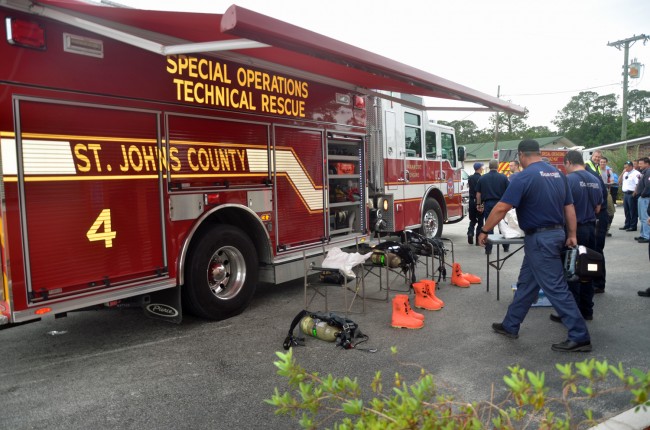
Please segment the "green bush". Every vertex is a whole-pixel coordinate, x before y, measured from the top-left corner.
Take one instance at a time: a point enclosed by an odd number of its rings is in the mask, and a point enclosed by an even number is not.
[[[275,414],[300,415],[299,422],[304,429],[319,429],[328,426],[341,430],[356,429],[522,429],[531,426],[541,429],[573,429],[589,427],[597,423],[590,408],[577,416],[571,407],[598,397],[618,393],[630,393],[632,404],[644,409],[650,406],[650,373],[634,369],[627,374],[620,363],[616,366],[592,359],[581,362],[556,365],[563,387],[560,397],[550,397],[543,372],[532,372],[518,366],[508,367],[510,374],[504,377],[509,396],[497,404],[493,399],[470,403],[457,400],[438,391],[431,374],[422,369],[418,380],[410,385],[396,372],[390,393],[384,393],[382,374],[377,371],[370,386],[372,399],[363,402],[361,389],[356,379],[345,377],[322,376],[307,371],[297,364],[290,349],[287,353],[277,352],[279,360],[274,363],[278,369],[278,374],[288,379],[289,391],[281,392],[276,388],[273,396],[265,402],[275,407]]]

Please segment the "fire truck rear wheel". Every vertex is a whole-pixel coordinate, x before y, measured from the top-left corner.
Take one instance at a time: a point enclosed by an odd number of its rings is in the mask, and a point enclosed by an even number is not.
[[[256,287],[258,278],[257,273],[258,263],[256,250],[250,238],[241,230],[235,226],[217,225],[200,235],[190,251],[185,269],[185,284],[182,289],[184,306],[190,313],[203,318],[218,320],[229,318],[242,312],[249,304],[253,297]]]
[[[432,198],[426,198],[425,205],[422,217],[422,226],[420,230],[421,234],[428,238],[440,237],[442,233],[443,220],[442,211],[438,202]]]

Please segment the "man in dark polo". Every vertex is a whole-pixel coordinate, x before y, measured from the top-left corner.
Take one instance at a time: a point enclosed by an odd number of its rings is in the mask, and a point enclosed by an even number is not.
[[[483,215],[477,204],[476,195],[476,186],[483,172],[483,163],[477,162],[473,164],[474,174],[471,175],[468,180],[469,194],[469,201],[468,212],[470,221],[467,233],[469,245],[474,244],[474,237],[477,237],[476,243],[478,246],[478,235],[483,226]]]
[[[564,157],[564,165],[567,172],[567,178],[569,189],[573,198],[577,225],[577,243],[591,249],[595,248],[595,228],[597,213],[606,208],[602,193],[601,182],[592,174],[586,171],[582,154],[578,151],[573,150],[567,152]],[[593,320],[593,309],[594,285],[593,281],[572,280],[568,282],[569,289],[572,293],[584,320]],[[551,314],[550,319],[556,322],[561,322],[559,315]]]
[[[512,207],[516,208],[519,225],[526,234],[524,238],[524,256],[517,283],[517,291],[502,322],[492,324],[493,330],[497,333],[513,339],[518,337],[520,327],[533,303],[538,299],[540,286],[568,330],[567,340],[551,345],[552,350],[564,352],[582,352],[591,351],[592,347],[587,326],[569,289],[564,274],[561,253],[565,246],[573,247],[577,245],[576,230],[576,217],[571,194],[568,190],[567,180],[556,168],[542,161],[538,141],[528,139],[520,142],[518,146],[518,156],[521,164],[524,169],[512,179],[508,188],[489,216],[479,237],[479,241],[484,245],[487,241],[487,230],[494,228]]]
[[[507,176],[498,172],[498,160],[493,159],[489,161],[489,172],[481,177],[477,184],[476,192],[478,205],[483,205],[483,214],[484,220],[488,218],[492,210],[501,198],[510,183]],[[485,247],[485,253],[490,254],[492,249],[492,245],[488,243]],[[509,252],[509,245],[502,245],[505,252]],[[487,230],[491,235],[494,230]]]

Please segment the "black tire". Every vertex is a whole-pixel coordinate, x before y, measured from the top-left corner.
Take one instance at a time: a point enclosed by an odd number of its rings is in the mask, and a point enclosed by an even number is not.
[[[426,198],[422,218],[422,222],[420,230],[420,234],[428,238],[437,238],[441,237],[442,233],[443,222],[442,211],[437,201],[433,198]]]
[[[183,304],[187,311],[202,318],[220,320],[228,318],[243,312],[252,300],[258,282],[258,261],[255,248],[249,237],[239,228],[228,225],[217,225],[200,234],[189,252],[185,267],[185,281],[182,291]]]

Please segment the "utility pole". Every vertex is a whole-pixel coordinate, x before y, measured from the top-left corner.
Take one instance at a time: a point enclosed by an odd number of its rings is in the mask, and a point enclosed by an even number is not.
[[[496,118],[495,121],[494,142],[494,151],[498,151],[498,140],[499,120],[499,112],[495,111]],[[501,97],[500,96],[500,84],[498,87],[497,94],[497,98]]]
[[[628,78],[629,72],[628,68],[629,52],[629,47],[639,40],[643,40],[645,46],[646,41],[650,39],[650,36],[643,35],[635,36],[626,39],[608,43],[607,45],[615,47],[619,50],[624,47],[623,84],[623,101],[621,139],[622,141],[626,140],[627,132],[627,115],[628,109],[627,105],[628,87]]]

